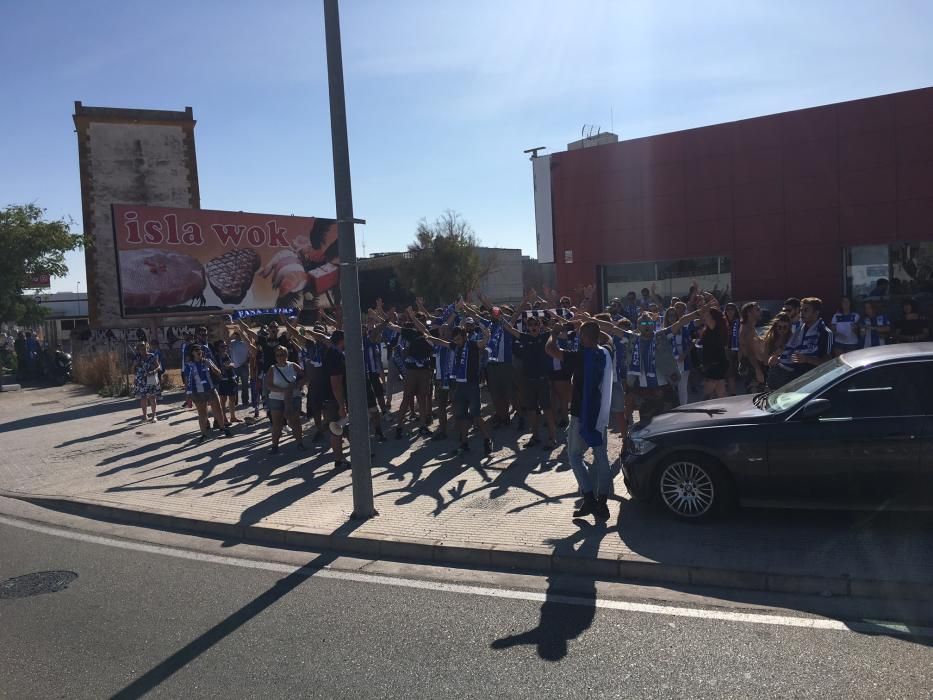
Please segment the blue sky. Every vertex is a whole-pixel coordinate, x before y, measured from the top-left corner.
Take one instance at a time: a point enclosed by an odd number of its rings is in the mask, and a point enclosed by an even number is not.
[[[559,151],[579,136],[582,124],[596,124],[630,138],[850,99],[933,85],[933,2],[569,2],[563,1],[343,0],[341,13],[355,212],[369,222],[364,230],[367,252],[404,249],[421,217],[433,218],[449,207],[463,213],[484,244],[535,250],[531,165],[521,151],[540,144]],[[194,109],[201,195],[203,208],[332,216],[334,211],[322,6],[319,2],[179,2],[0,0],[0,95],[0,205],[36,201],[53,217],[71,216],[80,231],[81,211],[72,103],[133,108]],[[53,291],[85,289],[83,254],[70,255],[71,275],[53,282]]]

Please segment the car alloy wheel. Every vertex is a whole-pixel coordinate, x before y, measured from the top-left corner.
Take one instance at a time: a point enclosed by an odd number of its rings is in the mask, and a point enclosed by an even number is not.
[[[686,518],[699,518],[709,513],[713,506],[716,494],[713,478],[708,470],[694,461],[678,460],[667,465],[660,476],[660,495],[666,507],[676,515]]]

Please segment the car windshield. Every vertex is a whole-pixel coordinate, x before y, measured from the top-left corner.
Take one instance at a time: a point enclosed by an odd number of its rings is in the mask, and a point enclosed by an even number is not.
[[[767,410],[774,413],[783,411],[791,408],[815,393],[821,390],[851,369],[851,366],[844,362],[841,357],[820,365],[789,382],[782,387],[767,395]]]

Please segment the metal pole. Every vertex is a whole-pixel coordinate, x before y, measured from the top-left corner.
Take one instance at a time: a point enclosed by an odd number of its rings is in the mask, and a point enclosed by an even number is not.
[[[340,260],[340,285],[342,302],[348,394],[348,407],[351,418],[350,449],[354,509],[351,517],[363,519],[377,515],[373,502],[367,397],[366,392],[359,290],[348,144],[338,4],[337,0],[324,0],[324,14],[330,105],[336,211],[338,222],[338,248]]]

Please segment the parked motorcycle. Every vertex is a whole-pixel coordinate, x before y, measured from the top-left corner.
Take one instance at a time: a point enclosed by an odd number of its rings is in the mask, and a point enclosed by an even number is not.
[[[60,349],[57,349],[54,354],[51,368],[51,380],[57,385],[63,385],[72,381],[72,356]]]

